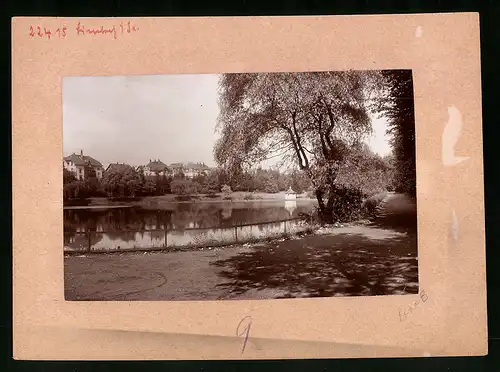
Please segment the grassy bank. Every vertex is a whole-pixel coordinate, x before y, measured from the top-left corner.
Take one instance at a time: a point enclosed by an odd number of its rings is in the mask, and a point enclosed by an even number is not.
[[[88,199],[85,203],[82,201],[81,205],[96,206],[104,206],[125,205],[140,206],[146,208],[151,207],[158,208],[167,207],[175,204],[184,203],[230,203],[234,206],[236,204],[245,205],[249,203],[260,204],[267,204],[285,200],[285,193],[268,193],[246,192],[234,192],[229,195],[225,195],[221,193],[215,194],[176,195],[172,194],[168,194],[160,196],[150,196],[131,199],[113,199],[102,197],[96,197]],[[297,202],[315,202],[316,199],[308,198],[306,194],[297,195]],[[72,205],[78,205],[78,203],[73,202]]]

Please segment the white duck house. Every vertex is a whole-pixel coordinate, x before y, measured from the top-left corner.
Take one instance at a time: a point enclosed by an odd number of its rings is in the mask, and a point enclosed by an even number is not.
[[[289,188],[285,193],[285,200],[291,200],[295,201],[297,198],[297,194],[290,186]]]

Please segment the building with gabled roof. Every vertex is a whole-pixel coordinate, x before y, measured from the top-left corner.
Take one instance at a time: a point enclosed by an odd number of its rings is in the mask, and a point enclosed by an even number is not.
[[[74,174],[76,178],[83,181],[88,174],[90,168],[95,172],[97,179],[102,179],[104,170],[102,163],[95,159],[89,156],[84,155],[82,149],[79,155],[74,153],[70,155],[63,158],[63,167]]]
[[[170,171],[167,165],[160,160],[159,159],[153,160],[150,159],[148,164],[144,166],[141,166],[137,167],[137,170],[142,171],[145,176],[157,176],[155,175],[161,176],[165,175],[165,176],[170,174]]]
[[[113,163],[109,164],[105,171],[106,173],[115,172],[123,172],[127,170],[135,170],[133,169],[135,168],[130,165],[123,163]]]
[[[184,167],[184,174],[189,178],[193,178],[197,176],[205,174],[209,171],[209,167],[207,166],[203,163],[198,163],[188,162]]]

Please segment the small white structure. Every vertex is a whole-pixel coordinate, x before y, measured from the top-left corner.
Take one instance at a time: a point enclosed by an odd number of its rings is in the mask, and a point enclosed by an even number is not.
[[[285,200],[296,200],[297,196],[296,192],[290,187],[289,188],[285,193]]]

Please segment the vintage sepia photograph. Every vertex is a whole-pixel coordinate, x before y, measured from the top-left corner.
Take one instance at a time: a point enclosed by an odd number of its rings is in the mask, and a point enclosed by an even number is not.
[[[347,296],[412,295],[419,293],[418,272],[415,131],[413,79],[411,70],[343,71],[111,76],[79,76],[63,78],[63,148],[64,288],[67,301],[243,300]]]

